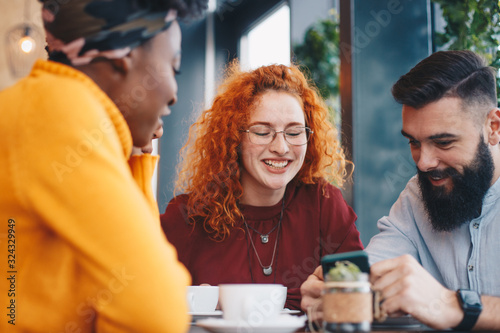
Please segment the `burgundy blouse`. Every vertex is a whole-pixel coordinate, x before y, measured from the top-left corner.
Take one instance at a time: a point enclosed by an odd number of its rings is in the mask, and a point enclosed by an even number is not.
[[[248,236],[242,220],[224,241],[213,241],[204,229],[201,221],[190,225],[186,219],[186,205],[188,196],[184,194],[172,199],[161,219],[162,227],[169,241],[176,247],[179,259],[191,273],[194,285],[205,283],[216,285],[224,283],[279,283],[288,287],[286,307],[292,309],[300,309],[300,286],[319,264],[322,255],[363,249],[355,223],[357,216],[344,200],[339,189],[327,183],[324,196],[320,184],[296,184],[292,183],[287,187],[282,221],[271,275],[265,276]],[[241,205],[241,209],[249,226],[266,235],[279,221],[282,205],[281,201],[274,206],[260,207]],[[269,234],[269,241],[265,244],[261,242],[260,234],[251,229],[249,235],[252,239],[263,266],[270,266],[279,227]]]

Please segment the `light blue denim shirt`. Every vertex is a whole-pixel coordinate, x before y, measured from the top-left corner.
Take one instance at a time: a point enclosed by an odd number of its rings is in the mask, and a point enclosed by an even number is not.
[[[406,187],[390,210],[389,216],[385,216],[378,221],[379,234],[373,237],[366,249],[371,263],[405,254],[409,254],[416,258],[424,268],[434,276],[438,281],[451,290],[462,288],[475,290],[482,294],[496,296],[500,295],[500,180],[496,181],[486,194],[483,203],[481,216],[450,232],[440,232],[433,230],[427,217],[416,175],[408,183]]]

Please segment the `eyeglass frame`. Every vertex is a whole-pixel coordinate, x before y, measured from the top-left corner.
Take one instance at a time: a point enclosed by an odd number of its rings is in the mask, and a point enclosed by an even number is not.
[[[277,134],[282,133],[285,141],[289,144],[295,146],[301,146],[306,145],[309,141],[312,134],[314,134],[314,131],[310,128],[306,126],[300,126],[300,125],[288,127],[281,131],[277,131],[273,128],[267,125],[257,124],[250,126],[249,129],[239,131],[244,132],[248,134],[249,139],[251,143],[258,145],[267,145],[272,143],[276,138]],[[262,144],[252,142],[250,134],[251,134],[250,128],[254,126],[263,126],[269,128],[274,134],[272,137],[271,141],[267,143],[260,143]],[[286,130],[290,128],[294,128],[295,127],[299,127],[304,129],[306,133],[306,136],[307,140],[305,143],[301,144],[296,144],[290,143],[287,139],[286,134]]]

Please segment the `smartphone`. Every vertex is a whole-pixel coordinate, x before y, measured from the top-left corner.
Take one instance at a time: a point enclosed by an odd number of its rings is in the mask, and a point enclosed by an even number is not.
[[[362,250],[354,251],[334,254],[326,255],[321,258],[321,264],[323,268],[323,272],[324,278],[329,271],[331,267],[335,267],[335,263],[339,261],[348,261],[352,263],[357,265],[361,271],[370,274],[370,267],[367,253]]]

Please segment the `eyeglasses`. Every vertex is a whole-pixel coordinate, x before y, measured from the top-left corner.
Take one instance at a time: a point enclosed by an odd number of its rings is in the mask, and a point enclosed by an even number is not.
[[[271,143],[275,138],[278,133],[283,133],[285,141],[292,145],[298,146],[307,144],[312,133],[314,133],[310,128],[302,126],[296,126],[288,128],[282,131],[277,131],[269,126],[263,125],[254,125],[245,130],[241,131],[248,133],[248,136],[251,143],[259,145],[266,145]]]

